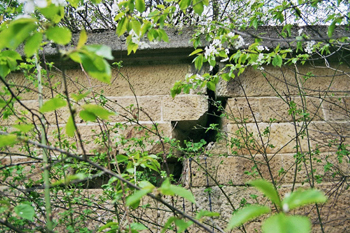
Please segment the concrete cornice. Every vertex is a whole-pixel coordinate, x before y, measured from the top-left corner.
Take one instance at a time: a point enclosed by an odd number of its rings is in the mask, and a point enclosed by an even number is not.
[[[193,28],[186,28],[180,31],[173,29],[166,29],[169,39],[169,43],[164,42],[150,43],[148,48],[139,48],[136,54],[127,55],[126,41],[124,36],[118,37],[114,30],[108,30],[88,32],[88,37],[87,44],[103,44],[111,47],[116,61],[123,60],[125,65],[126,64],[134,65],[167,63],[190,63],[193,58],[188,56],[193,50],[193,46],[190,41],[194,32]],[[312,26],[298,27],[296,26],[292,28],[290,37],[284,38],[279,34],[282,32],[283,27],[266,26],[257,28],[257,30],[251,29],[244,31],[232,31],[241,35],[244,39],[245,43],[249,44],[254,42],[255,38],[263,38],[263,45],[269,48],[275,48],[279,43],[282,48],[294,47],[296,45],[293,42],[299,34],[299,30],[303,28],[303,32],[307,35],[310,40],[321,41],[325,41],[329,39],[327,35],[328,26]],[[52,60],[57,60],[59,54],[57,48],[53,47],[53,44],[49,43],[44,46],[45,55]],[[350,35],[349,31],[343,26],[338,26],[334,31],[332,38],[349,37]],[[71,44],[67,45],[65,49],[74,48],[77,43],[80,35],[76,32],[73,36]],[[203,38],[201,46],[204,47],[208,44]]]

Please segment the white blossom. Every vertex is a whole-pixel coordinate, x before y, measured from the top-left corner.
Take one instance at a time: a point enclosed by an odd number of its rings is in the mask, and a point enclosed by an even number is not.
[[[57,6],[65,6],[66,5],[66,1],[64,0],[52,0],[52,4],[55,4]]]
[[[221,41],[218,39],[214,39],[212,43],[213,46],[221,48],[222,46]]]
[[[217,55],[219,53],[215,47],[214,48],[213,44],[210,44],[208,48],[208,46],[205,47],[205,51],[204,55],[207,60],[209,57]]]
[[[298,35],[300,36],[302,34],[303,30],[303,28],[302,28],[298,30]]]
[[[221,62],[225,62],[229,60],[228,56],[227,58],[225,58],[219,61]]]
[[[47,6],[47,1],[45,0],[19,0],[19,3],[23,3],[24,5],[23,9],[25,13],[25,14],[29,14],[34,12],[35,8],[36,7],[43,8]]]
[[[257,47],[258,52],[259,51],[263,51],[264,50],[264,46],[260,46],[262,45],[258,46]]]
[[[227,35],[227,37],[231,38],[235,36],[235,33],[231,32],[230,31]]]
[[[238,49],[245,45],[243,37],[239,35],[237,39],[234,43],[234,47],[237,49]]]
[[[141,41],[139,41],[139,45],[140,49],[143,49],[150,48],[150,45],[148,43]]]
[[[314,46],[316,42],[314,41],[308,41],[307,43],[306,41],[306,46],[304,50],[309,54],[311,54],[313,49],[313,45]]]
[[[113,4],[112,5],[112,11],[116,12],[119,11],[119,7],[117,2],[115,1],[117,0],[114,0]]]
[[[289,208],[288,204],[284,203],[286,204],[283,204],[283,210],[286,214],[289,210]]]

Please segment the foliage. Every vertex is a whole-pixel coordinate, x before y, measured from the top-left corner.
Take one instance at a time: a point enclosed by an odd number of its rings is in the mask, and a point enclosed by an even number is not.
[[[337,164],[331,160],[332,154],[321,159],[318,146],[310,147],[309,127],[314,117],[308,110],[306,102],[307,90],[302,85],[314,76],[310,71],[300,78],[298,67],[308,62],[324,62],[330,70],[329,60],[339,55],[337,62],[347,64],[347,56],[340,51],[349,51],[349,39],[336,31],[337,27],[346,29],[349,25],[349,3],[345,1],[218,1],[196,0],[164,1],[127,0],[123,1],[95,0],[88,1],[76,0],[19,0],[0,3],[0,75],[2,84],[0,92],[1,124],[0,147],[4,161],[10,159],[0,169],[1,188],[0,209],[0,229],[5,231],[32,232],[60,231],[62,226],[66,232],[137,232],[154,228],[183,232],[195,226],[209,232],[213,229],[223,231],[216,220],[224,216],[211,210],[212,192],[209,181],[213,181],[234,213],[230,221],[223,220],[227,230],[240,226],[241,231],[246,232],[245,223],[271,211],[270,207],[251,203],[242,197],[240,207],[234,206],[233,201],[208,167],[207,159],[212,156],[205,140],[179,142],[163,135],[159,126],[139,105],[129,79],[122,71],[122,63],[118,61],[115,67],[109,63],[115,60],[111,48],[105,45],[88,43],[88,32],[100,29],[113,29],[118,36],[125,41],[128,55],[140,49],[146,49],[161,41],[168,42],[167,28],[174,27],[180,31],[185,25],[194,27],[192,41],[194,50],[191,54],[196,72],[176,82],[171,90],[171,96],[205,88],[214,92],[219,82],[237,79],[248,69],[259,70],[286,106],[295,128],[294,162],[291,168],[294,178],[290,194],[281,200],[277,189],[287,172],[283,167],[277,177],[272,173],[268,150],[276,147],[270,141],[273,120],[262,130],[258,129],[258,133],[249,132],[246,118],[237,118],[232,112],[224,114],[219,104],[220,117],[226,117],[240,125],[234,136],[222,134],[232,155],[238,155],[243,150],[253,165],[244,175],[269,179],[271,184],[262,179],[249,182],[271,200],[277,212],[266,220],[262,226],[264,232],[283,232],[288,229],[292,232],[310,232],[311,224],[308,217],[286,214],[291,210],[306,205],[315,204],[319,224],[324,233],[319,205],[326,201],[326,197],[314,187],[325,178],[313,166],[324,163],[324,172],[340,178],[339,188],[346,184],[348,175],[340,166],[344,161],[349,162],[349,152],[343,136],[327,141],[329,148],[336,148]],[[113,71],[128,81],[136,102],[125,109],[102,92],[98,93],[84,83],[69,76],[61,64],[67,61],[75,63],[87,77],[108,85],[113,82]],[[179,185],[170,171],[168,162],[179,152],[190,173],[190,180],[184,178],[183,185],[191,186],[193,164],[206,175],[209,210],[202,209],[192,192]],[[296,75],[297,96],[302,102],[301,106],[287,93],[280,93],[267,78],[269,64],[278,69],[290,65]],[[312,188],[305,190],[295,189],[298,171],[310,165],[305,182]],[[165,215],[173,213],[165,222],[153,221],[145,213],[153,208]],[[47,60],[45,49],[48,44],[60,53],[60,61],[52,63]],[[35,110],[22,97],[26,92],[39,97],[39,107]],[[103,194],[97,197],[85,190],[102,180]],[[21,85],[10,75],[21,71],[28,85]],[[325,24],[327,33],[306,30],[309,26]],[[330,98],[331,85],[320,95],[321,104]],[[267,25],[274,29],[269,37],[257,29]],[[185,209],[186,203],[199,209],[192,217]],[[92,135],[84,135],[81,126],[90,123]],[[301,150],[301,138],[307,138],[308,150]],[[149,144],[163,149],[154,153],[148,149]],[[266,165],[269,177],[263,177],[261,164]],[[213,123],[205,131],[221,131]],[[73,33],[80,31],[78,42],[73,43]],[[151,122],[151,126],[142,124],[141,115]],[[28,159],[20,162],[15,161],[16,156]],[[91,220],[99,226],[85,226]],[[263,163],[256,158],[258,154],[262,156]],[[73,83],[75,88],[69,89],[68,83]],[[115,124],[116,117],[124,119]],[[252,196],[252,200],[258,201],[258,196]],[[298,122],[303,126],[297,131]],[[151,199],[158,203],[151,206]],[[179,200],[183,202],[181,211]]]

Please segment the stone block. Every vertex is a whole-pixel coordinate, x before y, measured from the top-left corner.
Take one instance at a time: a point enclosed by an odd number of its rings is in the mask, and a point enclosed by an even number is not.
[[[197,120],[205,114],[208,110],[208,101],[206,96],[200,95],[180,95],[182,96],[177,96],[173,99],[170,97],[163,97],[162,102],[162,119],[165,121],[184,121]]]
[[[325,98],[323,101],[323,107],[327,121],[336,121],[349,120],[350,116],[349,110],[350,98],[348,97],[328,97],[330,98]]]
[[[260,123],[256,124],[252,123],[246,124],[227,124],[227,131],[231,145],[231,153],[234,154],[244,155],[249,154],[262,154],[285,153],[292,153],[296,151],[296,135],[299,135],[299,136],[300,144],[297,145],[303,149],[303,150],[307,149],[307,140],[303,139],[300,135],[302,132],[302,128],[299,126],[295,126],[291,123],[274,123],[270,124],[264,123]]]
[[[309,135],[312,147],[313,148],[318,148],[320,151],[325,152],[335,151],[338,150],[339,146],[345,146],[350,144],[349,134],[350,130],[350,124],[347,122],[312,122],[309,126]]]
[[[11,176],[7,177],[0,175],[2,180],[2,184],[7,184],[7,187],[14,185],[20,186],[24,188],[24,184],[28,183],[31,179],[34,183],[41,181],[43,171],[41,170],[42,166],[42,158],[38,157],[38,159],[27,158],[23,156],[8,156],[0,158],[0,171],[4,171],[7,169],[12,170]]]
[[[228,99],[225,110],[225,112],[227,115],[228,122],[235,123],[240,123],[247,122],[245,123],[256,122],[261,122],[262,118],[261,117],[261,113],[259,105],[259,99],[257,98],[250,98],[239,97],[235,98],[232,98]]]
[[[282,166],[280,155],[268,155],[266,159],[263,155],[257,155],[255,156],[236,156],[220,157],[216,156],[210,157],[201,156],[190,161],[186,161],[183,176],[185,185],[188,186],[201,187],[221,185],[243,185],[250,180],[263,177],[268,180],[271,180],[271,175],[275,180],[278,176],[278,172]],[[253,163],[253,158],[257,162]]]
[[[97,93],[101,93],[102,90],[105,96],[127,96],[131,97],[135,95],[139,96],[158,95],[166,95],[170,94],[170,90],[174,83],[179,80],[183,80],[188,70],[188,64],[170,64],[168,65],[136,66],[128,66],[124,67],[119,70],[114,69],[112,72],[111,84],[106,84],[94,79],[86,77],[81,70],[67,70],[67,76],[74,80],[77,76],[79,83],[83,86],[91,88]],[[75,88],[72,82],[69,87],[73,91]]]
[[[124,122],[130,119],[142,121],[161,121],[161,97],[156,96],[146,97],[113,97],[109,98],[110,102],[108,103],[108,107],[112,110],[118,114],[110,117],[110,121],[115,122]]]
[[[283,182],[284,184],[293,182],[300,183],[312,181],[312,175],[313,173],[315,183],[326,182],[335,182],[339,181],[345,176],[349,174],[349,170],[350,166],[347,158],[343,158],[343,161],[340,163],[336,154],[334,153],[326,153],[314,154],[310,157],[311,156],[307,153],[298,156],[291,154],[285,154],[281,155],[282,157],[283,169],[284,169]]]
[[[284,122],[303,121],[303,111],[309,114],[309,119],[316,121],[323,120],[324,118],[319,98],[307,97],[303,100],[299,97],[293,97],[282,100],[281,98],[275,97],[268,97],[266,98],[260,98],[260,110],[263,123],[264,122],[270,122],[270,118],[275,120],[272,122]],[[295,106],[291,105],[291,101],[295,102]],[[295,115],[293,120],[292,113]]]
[[[264,73],[266,73],[266,78],[262,75],[261,71],[251,68],[247,68],[240,76],[230,80],[229,82],[222,80],[218,84],[216,92],[219,97],[241,97],[248,96],[246,97],[263,96],[276,96],[276,91],[280,93],[283,96],[287,94],[290,95],[294,95],[298,93],[297,86],[295,80],[293,71],[285,67],[278,69],[268,65],[265,69]],[[286,93],[287,86],[289,87],[289,93]],[[270,87],[273,86],[274,88]]]

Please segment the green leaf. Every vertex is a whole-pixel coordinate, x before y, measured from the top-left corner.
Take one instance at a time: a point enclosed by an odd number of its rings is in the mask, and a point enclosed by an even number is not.
[[[46,33],[47,38],[58,44],[63,45],[64,45],[68,44],[71,40],[72,34],[71,32],[68,28],[62,27],[55,26],[57,27],[52,27],[47,30]]]
[[[272,216],[265,221],[262,226],[262,232],[265,233],[272,233],[270,232],[279,233],[310,233],[311,231],[311,223],[308,217],[302,216],[287,216],[283,213],[281,213]]]
[[[191,0],[181,0],[179,4],[181,10],[185,11],[189,6],[191,2]]]
[[[199,71],[202,67],[204,59],[204,57],[201,53],[201,55],[199,55],[195,58],[194,63],[195,61],[195,68]]]
[[[202,14],[204,9],[204,5],[202,1],[203,0],[196,0],[198,1],[194,1],[193,6],[193,8],[196,14],[197,13],[199,15],[201,15]]]
[[[41,42],[43,37],[42,33],[37,32],[27,39],[26,44],[25,42],[24,52],[28,58],[29,57],[30,57],[37,53],[37,52],[40,47]]]
[[[36,20],[32,18],[19,18],[21,19],[14,20],[9,24],[7,28],[2,31],[1,30],[0,36],[1,40],[0,41],[0,50],[1,50],[6,47],[15,50],[24,40],[28,38],[33,31],[37,28]]]
[[[109,222],[107,223],[103,226],[99,228],[98,232],[100,232],[108,228],[117,229],[119,228],[119,224],[115,222]]]
[[[108,120],[109,116],[114,115],[116,115],[113,112],[109,111],[102,107],[94,104],[85,104],[87,105],[83,105],[82,108],[87,111],[104,120]]]
[[[203,49],[196,49],[196,50],[192,52],[189,56],[192,56],[203,51]]]
[[[87,50],[101,57],[111,60],[115,59],[114,58],[112,55],[112,51],[110,47],[105,45],[99,45],[95,44],[97,45],[88,45],[84,47]]]
[[[321,191],[314,189],[312,189],[306,190],[299,189],[294,192],[293,192],[289,195],[288,195],[283,199],[282,204],[283,210],[286,212],[295,208],[310,204],[320,203],[324,203],[327,201],[327,197]]]
[[[45,16],[45,17],[51,21],[56,24],[59,23],[64,16],[64,7],[62,6],[56,6],[55,4],[51,4],[44,8],[39,8],[39,12]]]
[[[122,18],[118,23],[118,25],[116,31],[117,35],[119,36],[123,35],[123,34],[127,29],[127,28],[129,21],[127,17],[126,16]]]
[[[196,219],[201,219],[203,217],[216,217],[220,216],[220,213],[208,211],[206,210],[204,210],[203,209],[199,211],[196,216]]]
[[[11,69],[7,66],[9,65],[0,65],[0,76],[4,78],[11,72]]]
[[[282,57],[281,56],[277,54],[273,59],[272,64],[272,65],[276,67],[276,66],[281,67],[282,63]]]
[[[162,233],[166,232],[166,231],[177,218],[175,217],[171,217],[169,218],[168,219],[166,223],[165,223],[163,228],[161,232]]]
[[[247,222],[264,214],[266,214],[270,212],[271,211],[269,207],[265,206],[257,205],[250,205],[236,211],[232,216],[229,222],[226,230],[230,230],[243,224]]]
[[[189,201],[193,203],[195,203],[196,202],[194,197],[192,193],[188,190],[182,187],[174,185],[170,185],[170,190],[177,195],[184,198]]]
[[[21,217],[28,220],[33,221],[34,215],[35,215],[35,211],[33,207],[31,205],[27,204],[20,204],[14,208],[16,214]]]
[[[89,95],[91,92],[90,90],[82,94],[76,94],[72,93],[71,96],[76,102],[77,102]]]
[[[92,122],[96,121],[97,117],[96,115],[88,111],[84,110],[83,110],[79,112],[79,116],[85,121],[89,121]]]
[[[212,81],[208,81],[207,84],[207,88],[210,90],[214,91],[215,93],[216,89],[216,83]]]
[[[34,125],[30,124],[23,124],[19,125],[12,125],[12,127],[13,127],[24,133],[26,133],[30,131],[34,128]]]
[[[135,191],[132,195],[127,197],[126,201],[126,205],[129,206],[133,205],[141,200],[141,198],[151,192],[152,192],[152,189],[145,188],[147,189],[143,189]]]
[[[84,46],[87,41],[87,34],[85,30],[82,30],[80,33],[79,41],[78,42],[77,47],[78,49]]]
[[[83,67],[88,74],[92,77],[102,82],[104,82],[110,84],[111,76],[111,70],[110,66],[106,60],[105,60],[101,57],[89,51],[85,50],[81,50],[79,51],[70,53],[69,56],[73,61],[80,63],[82,63]]]
[[[6,106],[7,104],[7,102],[5,100],[1,99],[0,100],[0,108],[2,108]]]
[[[161,29],[158,29],[158,33],[161,39],[165,42],[169,42],[169,39],[167,33],[166,34],[165,30]]]
[[[141,13],[145,11],[145,4],[144,0],[135,0],[135,6],[137,10]]]
[[[66,101],[58,97],[53,98],[45,102],[39,110],[42,114],[43,113],[54,111],[67,105]]]
[[[130,224],[130,228],[135,231],[139,232],[143,230],[147,230],[148,228],[142,224],[140,223],[134,223],[136,222]],[[127,227],[126,229],[128,229]]]
[[[179,233],[184,232],[187,228],[193,224],[193,222],[191,221],[187,221],[187,222],[181,219],[176,218],[174,222],[178,229],[177,228],[177,233]]]
[[[141,23],[137,20],[132,20],[131,24],[132,26],[133,31],[137,34],[135,35],[140,35],[141,29]]]
[[[68,119],[66,126],[66,134],[70,137],[74,137],[76,129],[73,121],[73,117],[71,115]]]
[[[274,203],[280,208],[281,208],[281,201],[277,191],[271,183],[267,181],[262,179],[257,179],[259,180],[256,180],[248,182],[248,183],[256,188],[260,191]]]
[[[15,144],[17,141],[17,136],[13,134],[10,134],[6,135],[0,135],[0,148],[3,147],[7,146],[11,146]]]
[[[223,73],[221,76],[222,79],[228,82],[228,80],[229,82],[231,78],[229,74],[227,73]]]
[[[52,182],[52,186],[56,186],[64,184],[67,185],[71,183],[72,181],[79,180],[84,180],[87,176],[83,173],[76,173],[78,174],[70,175],[69,175],[64,178],[57,181],[53,183]]]

